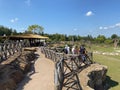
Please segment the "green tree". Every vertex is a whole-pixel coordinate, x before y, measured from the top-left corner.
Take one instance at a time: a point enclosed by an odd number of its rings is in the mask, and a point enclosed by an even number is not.
[[[113,34],[111,37],[112,41],[113,39],[114,44],[114,48],[117,48],[118,46],[119,40],[120,42],[118,35],[117,34]]]
[[[68,41],[73,41],[73,36],[71,35],[68,36]]]
[[[82,37],[78,35],[77,38],[78,41],[80,41]]]
[[[11,36],[12,35],[17,35],[18,34],[16,30],[12,30]]]
[[[106,43],[104,44],[112,44],[114,42],[110,39],[106,39],[104,42]]]
[[[6,36],[11,35],[12,31],[13,30],[3,26],[0,26],[0,36],[6,35],[8,35]]]
[[[44,29],[42,26],[35,24],[34,25],[30,25],[28,28],[28,32],[33,32],[35,35],[35,33],[40,34],[42,34]]]
[[[65,35],[62,34],[60,37],[60,41],[65,41],[66,38]]]
[[[104,42],[106,39],[107,38],[103,35],[99,35],[96,39],[96,42],[100,43],[104,43]]]
[[[119,38],[118,37],[118,35],[117,34],[113,34],[112,36],[111,34],[111,39]]]

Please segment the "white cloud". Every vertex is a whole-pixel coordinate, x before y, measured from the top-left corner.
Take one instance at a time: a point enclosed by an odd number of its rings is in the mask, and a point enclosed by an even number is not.
[[[91,16],[95,14],[91,11],[88,11],[86,14],[86,16]]]
[[[111,26],[107,27],[109,28],[115,28],[117,26],[113,25]]]
[[[10,22],[14,23],[14,19],[11,19]]]
[[[77,31],[77,28],[74,28],[73,31]]]
[[[117,27],[120,27],[120,23],[118,23],[114,25]]]
[[[100,30],[104,28],[102,27],[101,25],[99,28]]]
[[[26,3],[29,7],[31,4],[31,0],[25,0],[25,5]]]
[[[109,28],[107,27],[103,27],[104,30],[105,28],[105,30]]]
[[[117,24],[109,26],[103,26],[105,27],[101,26],[98,28],[101,30],[105,30],[109,29],[120,28],[120,23],[117,23]]]
[[[11,19],[10,22],[13,23],[17,22],[18,20],[18,18],[13,18],[15,19]]]

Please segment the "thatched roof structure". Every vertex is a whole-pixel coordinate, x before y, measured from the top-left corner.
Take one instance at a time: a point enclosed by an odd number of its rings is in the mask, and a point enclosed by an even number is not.
[[[0,36],[0,37],[3,41],[12,40],[14,41],[19,40],[19,41],[22,40],[26,40],[24,42],[25,46],[29,47],[30,46],[43,46],[47,38],[48,40],[48,37],[47,37],[35,34],[20,34],[22,35],[18,35],[4,36]]]
[[[10,39],[48,39],[48,37],[43,36],[35,34],[23,34],[21,35],[16,35],[8,36],[8,37]],[[7,36],[2,36],[3,38],[7,37]]]

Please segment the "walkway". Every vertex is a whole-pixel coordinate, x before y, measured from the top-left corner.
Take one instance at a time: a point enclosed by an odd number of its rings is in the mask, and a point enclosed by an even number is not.
[[[32,69],[36,71],[35,72],[36,73],[32,73],[33,71],[30,72],[20,84],[16,90],[54,90],[54,63],[50,60],[46,58],[45,57],[40,51],[40,48],[38,48],[38,52],[37,50],[36,54],[40,55],[36,61],[33,68]]]

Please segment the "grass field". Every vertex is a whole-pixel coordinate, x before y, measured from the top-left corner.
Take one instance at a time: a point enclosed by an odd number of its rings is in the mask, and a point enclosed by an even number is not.
[[[120,56],[119,55],[117,56],[112,55],[108,55],[94,54],[93,56],[93,60],[97,62],[107,66],[108,68],[107,77],[107,81],[109,88],[109,90],[120,90]],[[109,47],[105,48],[107,47],[94,46],[92,49],[92,51],[96,51],[97,49],[97,51],[108,52],[115,52],[116,51],[113,47]]]

